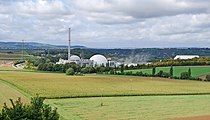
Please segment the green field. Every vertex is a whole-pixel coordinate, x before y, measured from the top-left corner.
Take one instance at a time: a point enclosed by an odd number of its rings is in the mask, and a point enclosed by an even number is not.
[[[191,69],[192,75],[193,77],[198,76],[207,75],[205,74],[210,74],[210,66],[177,66],[173,67],[174,69],[174,76],[181,76],[179,75],[183,72],[187,72],[190,67]],[[139,69],[135,70],[125,70],[127,71],[131,71],[135,73],[138,72],[142,71],[144,73],[152,74],[152,69]],[[161,70],[163,70],[165,72],[169,72],[170,67],[157,67],[156,69],[156,73],[157,73]]]
[[[20,89],[34,96],[34,95],[38,94],[45,97],[52,98],[66,97],[91,96],[112,96],[119,95],[117,96],[126,95],[147,95],[170,94],[191,94],[206,93],[210,93],[210,82],[193,81],[185,80],[177,80],[161,78],[143,77],[137,77],[115,76],[102,76],[98,75],[80,76],[67,76],[64,74],[56,73],[58,74],[50,73],[40,73],[32,72],[10,71],[0,71],[0,79],[10,83],[16,86]]]
[[[20,50],[0,50],[0,60],[21,60],[22,58],[22,51]],[[24,58],[26,58],[27,59],[33,57],[29,55],[28,54],[25,50],[24,53]]]
[[[20,96],[27,100],[26,96],[34,96],[38,94],[45,97],[52,98],[58,98],[63,97],[63,99],[47,99],[46,103],[58,108],[58,111],[61,115],[61,120],[68,120],[70,119],[79,120],[83,119],[88,120],[126,119],[155,120],[167,120],[171,118],[205,115],[210,115],[210,101],[209,103],[210,95],[188,95],[170,96],[176,94],[210,94],[210,82],[183,80],[176,80],[163,78],[153,77],[120,76],[97,75],[77,76],[67,76],[62,73],[44,73],[33,71],[11,70],[6,71],[2,70],[0,72],[0,88],[1,92],[0,97],[0,104],[10,97],[14,99]],[[71,97],[92,97],[90,98],[69,98]],[[132,96],[133,95],[151,95],[149,96]],[[121,97],[124,95],[131,95],[131,96]],[[103,97],[105,96],[113,96],[111,97]],[[102,102],[104,106],[100,106]],[[6,91],[3,94],[2,91]]]
[[[107,98],[109,97],[99,98],[85,98],[69,99],[51,100],[47,100],[47,103],[57,107],[60,113],[62,118],[67,120],[71,119],[78,120],[86,119],[84,120],[117,120],[115,119],[126,120],[167,120],[171,118],[183,117],[192,116],[209,115],[210,107],[210,101],[209,103],[210,96],[204,95],[199,96],[147,96],[135,97],[113,97]],[[104,106],[101,106],[101,102],[103,102]]]
[[[0,60],[18,60],[22,59],[22,54],[0,54]],[[24,58],[27,59],[33,56],[28,55],[24,55]]]

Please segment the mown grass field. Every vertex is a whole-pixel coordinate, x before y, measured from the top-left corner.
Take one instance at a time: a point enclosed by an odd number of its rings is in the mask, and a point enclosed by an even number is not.
[[[209,103],[210,95],[201,95],[197,96],[151,96],[129,97],[114,97],[106,98],[108,97],[98,98],[86,98],[68,99],[52,100],[48,100],[45,102],[57,107],[59,112],[63,120],[67,120],[71,119],[78,120],[84,120],[82,119],[89,120],[117,120],[115,119],[125,120],[169,120],[173,118],[197,116],[208,115],[210,114],[210,101]],[[101,102],[103,102],[104,106],[101,106]]]
[[[207,75],[205,74],[210,74],[210,66],[177,66],[173,67],[174,69],[174,76],[181,76],[179,75],[183,72],[187,72],[189,68],[191,68],[191,72],[193,77],[198,76]],[[131,71],[135,73],[138,72],[142,71],[144,73],[152,74],[152,69],[139,69],[135,70],[125,70],[127,71]],[[169,72],[170,67],[157,67],[156,69],[156,73],[157,73],[161,70],[163,70],[165,72]]]
[[[189,94],[206,93],[210,93],[210,82],[193,81],[185,80],[177,80],[160,78],[154,77],[156,78],[144,77],[137,77],[115,76],[98,76],[93,75],[85,76],[66,76],[65,74],[53,73],[40,73],[32,72],[10,71],[0,71],[0,79],[10,83],[20,89],[33,96],[37,94],[41,96],[50,98],[69,97],[93,96],[99,96],[132,95],[145,95],[151,94],[149,95],[168,94]]]

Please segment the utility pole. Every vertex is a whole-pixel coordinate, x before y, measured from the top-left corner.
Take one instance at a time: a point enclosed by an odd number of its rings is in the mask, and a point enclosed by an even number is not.
[[[24,40],[22,40],[22,61],[24,61]]]
[[[69,39],[68,52],[68,60],[70,60],[71,54],[70,55],[71,43],[70,39],[71,35],[70,37],[71,32],[71,28],[69,28]]]

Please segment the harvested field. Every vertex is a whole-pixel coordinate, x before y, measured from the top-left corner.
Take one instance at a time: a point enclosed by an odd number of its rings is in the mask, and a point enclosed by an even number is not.
[[[7,60],[0,60],[0,70],[14,70],[14,67],[13,69],[12,65],[14,62],[15,61]]]

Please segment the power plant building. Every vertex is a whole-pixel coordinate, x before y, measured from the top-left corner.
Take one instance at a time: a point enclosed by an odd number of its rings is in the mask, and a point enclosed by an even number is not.
[[[55,63],[58,64],[62,64],[71,63],[73,62],[81,66],[109,66],[111,67],[118,66],[119,62],[117,65],[117,62],[113,61],[112,62],[110,57],[108,60],[105,56],[99,54],[95,55],[94,55],[89,59],[83,59],[76,55],[71,55],[71,51],[70,53],[71,48],[70,33],[71,29],[69,27],[69,37],[68,52],[68,60],[65,60],[60,58],[58,62]]]

